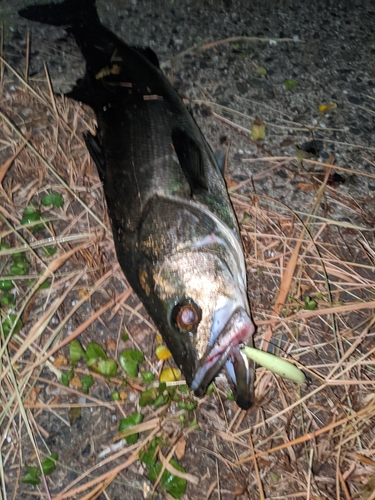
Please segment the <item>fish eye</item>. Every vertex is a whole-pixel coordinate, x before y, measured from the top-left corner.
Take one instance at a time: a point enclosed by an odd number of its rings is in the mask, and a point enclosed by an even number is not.
[[[201,319],[201,311],[199,307],[193,302],[185,299],[181,301],[175,305],[172,311],[171,318],[173,324],[182,332],[191,332],[195,330]]]

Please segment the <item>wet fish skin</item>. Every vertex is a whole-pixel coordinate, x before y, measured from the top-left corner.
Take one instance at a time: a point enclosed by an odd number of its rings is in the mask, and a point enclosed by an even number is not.
[[[221,367],[226,366],[229,380],[237,387],[237,401],[245,410],[253,404],[254,365],[249,365],[237,347],[242,343],[251,344],[255,327],[251,321],[246,289],[246,277],[243,253],[237,222],[227,194],[226,186],[213,154],[195,122],[178,95],[160,70],[157,57],[151,50],[129,46],[101,24],[95,8],[95,0],[66,0],[60,4],[32,6],[20,11],[20,15],[31,20],[62,26],[73,35],[86,61],[86,74],[67,96],[92,106],[98,121],[97,136],[86,136],[86,142],[102,179],[112,226],[118,260],[130,284],[154,321],[186,378],[197,394],[202,395]]]

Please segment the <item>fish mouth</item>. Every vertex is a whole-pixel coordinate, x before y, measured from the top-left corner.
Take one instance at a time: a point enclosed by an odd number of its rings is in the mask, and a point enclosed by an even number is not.
[[[251,407],[254,400],[253,396],[254,368],[245,355],[241,352],[240,347],[252,343],[252,338],[255,331],[255,326],[250,317],[243,308],[237,308],[233,313],[229,320],[216,340],[214,347],[210,348],[201,359],[193,380],[191,386],[197,396],[200,397],[204,395],[208,386],[214,378],[225,365],[226,372],[229,380],[234,387],[237,405],[246,410]]]

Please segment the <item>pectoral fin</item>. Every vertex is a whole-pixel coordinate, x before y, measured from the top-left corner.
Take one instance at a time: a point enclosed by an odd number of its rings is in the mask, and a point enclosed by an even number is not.
[[[104,157],[98,137],[91,134],[92,133],[88,133],[84,135],[85,144],[97,168],[99,176],[102,182],[104,181],[105,167],[105,161]]]
[[[191,189],[191,195],[200,190],[208,190],[208,186],[205,171],[203,155],[199,146],[183,129],[175,128],[172,132],[172,142],[182,170]]]

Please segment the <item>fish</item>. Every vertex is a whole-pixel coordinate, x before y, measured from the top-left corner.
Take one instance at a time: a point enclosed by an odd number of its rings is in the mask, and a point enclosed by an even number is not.
[[[241,351],[241,346],[252,346],[256,328],[251,315],[247,291],[247,281],[244,253],[237,220],[229,198],[224,177],[213,152],[183,101],[161,70],[157,55],[152,49],[128,45],[101,23],[94,0],[66,0],[60,3],[29,6],[19,11],[20,16],[29,20],[62,27],[73,36],[86,61],[86,71],[67,96],[92,108],[97,120],[96,135],[86,134],[85,141],[102,181],[112,228],[117,258],[128,282],[151,317],[190,387],[198,397],[203,397],[210,383],[224,369],[239,407],[246,410],[254,404],[254,365]]]

